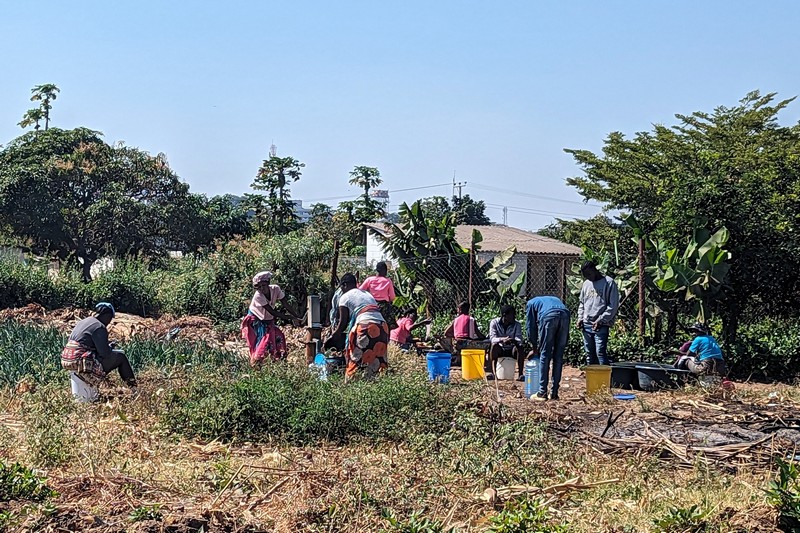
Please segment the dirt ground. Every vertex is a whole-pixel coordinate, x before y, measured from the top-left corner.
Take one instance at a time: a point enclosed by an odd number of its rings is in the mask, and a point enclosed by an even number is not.
[[[140,471],[152,474],[128,477],[115,470],[96,470],[92,457],[79,458],[80,465],[48,473],[48,484],[60,494],[46,517],[30,518],[25,524],[38,531],[288,531],[277,517],[269,529],[248,526],[266,516],[276,517],[278,507],[290,515],[294,502],[336,495],[337,488],[365,474],[348,463],[355,452],[368,468],[392,473],[391,465],[402,463],[404,450],[390,446],[378,450],[348,450],[337,447],[280,449],[269,444],[172,441],[151,431],[148,420],[131,419],[137,403],[155,401],[168,378],[155,375],[143,380],[139,397],[135,401],[113,391],[107,403],[98,407],[103,425],[97,436],[114,435]],[[528,418],[541,422],[551,434],[575,441],[612,462],[618,458],[651,455],[679,470],[690,472],[699,465],[748,480],[754,486],[763,482],[763,477],[749,478],[753,471],[767,473],[776,457],[800,460],[800,388],[784,384],[736,383],[733,391],[698,386],[655,392],[634,391],[634,400],[614,399],[612,394],[586,395],[585,376],[579,368],[565,367],[558,401],[534,402],[524,398],[523,383],[514,381],[485,381],[478,408],[498,421]],[[178,327],[178,334],[218,346],[241,350],[244,346],[234,333],[223,335],[207,318],[195,317],[148,319],[119,313],[111,329],[111,336],[122,340],[135,335],[163,338]],[[46,312],[36,305],[18,309],[0,311],[0,318],[58,327],[65,332],[88,313],[77,310]],[[255,488],[247,495],[238,488],[219,487],[212,494],[195,486],[198,469],[212,472],[221,464],[240,465],[240,471],[226,473]],[[0,415],[0,429],[12,435],[25,431],[18,409],[18,396],[5,396],[6,408]],[[292,354],[290,361],[301,364],[304,328],[287,328]],[[145,503],[161,508],[159,520],[128,521],[128,514]],[[425,367],[424,357],[406,355],[397,367]],[[451,388],[465,387],[458,368],[451,369]],[[425,483],[425,465],[406,465],[415,469],[411,478]],[[87,454],[104,446],[102,442],[84,444]],[[772,531],[769,527],[743,526],[741,530]],[[762,524],[768,519],[750,514],[754,524]],[[173,479],[163,473],[174,472]]]

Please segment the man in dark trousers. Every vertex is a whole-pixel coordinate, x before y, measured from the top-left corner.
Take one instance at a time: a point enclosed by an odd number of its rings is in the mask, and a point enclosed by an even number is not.
[[[607,365],[611,362],[607,355],[607,346],[610,329],[616,317],[619,306],[619,293],[616,283],[611,277],[603,275],[597,268],[595,262],[585,262],[580,269],[585,280],[580,293],[577,323],[577,327],[582,330],[584,338],[584,346],[588,365],[597,364]]]
[[[528,301],[526,308],[526,333],[534,351],[532,355],[540,354],[539,390],[533,399],[542,401],[547,399],[548,385],[551,361],[553,366],[552,371],[552,384],[550,400],[559,400],[558,395],[563,363],[563,356],[568,342],[569,334],[570,312],[560,299],[554,296],[539,296]]]
[[[87,379],[93,384],[97,384],[105,378],[107,373],[117,369],[123,382],[132,388],[136,388],[137,382],[130,364],[124,353],[118,350],[113,350],[109,343],[107,326],[111,323],[115,315],[114,307],[110,303],[103,302],[96,304],[94,315],[78,322],[69,337],[68,342],[61,356],[62,368],[78,373],[82,378]]]

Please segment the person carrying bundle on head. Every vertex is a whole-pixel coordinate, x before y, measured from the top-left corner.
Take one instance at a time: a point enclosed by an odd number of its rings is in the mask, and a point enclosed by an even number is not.
[[[272,272],[262,271],[255,275],[252,281],[255,292],[252,298],[247,314],[241,324],[241,335],[247,342],[250,354],[250,363],[254,368],[260,366],[268,354],[272,361],[286,359],[287,355],[286,341],[284,334],[274,321],[276,317],[291,321],[299,320],[298,314],[290,305],[283,290],[278,285],[270,284],[272,277]],[[290,314],[276,310],[276,306],[279,301]]]
[[[84,381],[92,386],[96,386],[105,379],[107,374],[116,369],[124,383],[134,390],[137,385],[137,381],[128,359],[121,350],[115,350],[109,340],[107,327],[115,317],[115,310],[112,304],[105,302],[100,302],[95,307],[94,315],[78,322],[71,332],[66,345],[61,355],[61,364],[63,369],[74,372]]]

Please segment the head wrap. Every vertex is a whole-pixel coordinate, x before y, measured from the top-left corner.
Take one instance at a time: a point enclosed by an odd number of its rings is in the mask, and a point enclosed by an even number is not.
[[[268,271],[262,271],[254,276],[252,282],[253,286],[256,286],[262,283],[269,283],[272,277],[272,273]]]
[[[358,283],[354,274],[348,272],[343,275],[340,281],[340,286],[349,285],[355,285]]]
[[[688,328],[690,331],[694,331],[699,333],[703,335],[707,335],[709,331],[707,326],[701,322],[697,322],[692,325],[692,326]]]
[[[103,314],[109,311],[114,319],[115,315],[115,310],[112,304],[107,302],[100,302],[96,304],[95,309],[96,314],[99,315]]]

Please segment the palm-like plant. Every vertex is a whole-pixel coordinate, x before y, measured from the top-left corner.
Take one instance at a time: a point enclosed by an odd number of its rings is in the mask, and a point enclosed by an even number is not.
[[[44,117],[45,123],[45,130],[47,130],[49,126],[49,114],[52,107],[51,102],[57,98],[57,93],[61,91],[55,84],[49,83],[35,86],[31,91],[32,92],[31,101],[40,101],[41,103],[40,107]]]
[[[24,129],[31,126],[34,126],[34,130],[38,132],[40,128],[40,121],[44,118],[44,114],[41,108],[34,108],[28,110],[23,117],[22,121],[17,124]]]
[[[269,159],[263,162],[251,187],[256,190],[268,191],[268,198],[266,203],[271,215],[271,231],[281,233],[293,228],[296,217],[294,211],[294,205],[291,201],[288,185],[300,179],[305,164],[292,157],[279,157],[272,154]]]

